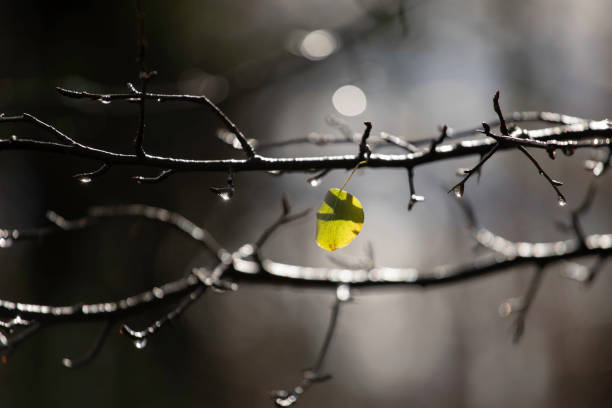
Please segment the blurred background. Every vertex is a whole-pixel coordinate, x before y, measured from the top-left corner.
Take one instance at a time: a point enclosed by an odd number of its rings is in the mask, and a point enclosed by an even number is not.
[[[609,117],[612,95],[611,1],[542,0],[525,2],[474,0],[337,0],[183,1],[169,2],[144,0],[149,66],[160,74],[149,84],[152,91],[206,94],[218,103],[250,138],[272,143],[315,133],[338,133],[329,121],[345,120],[354,132],[361,132],[364,120],[372,120],[375,133],[384,131],[411,139],[436,136],[438,126],[473,127],[494,117],[490,97],[500,88],[504,110],[547,110],[596,119]],[[606,266],[590,288],[560,277],[564,264],[548,268],[527,320],[526,332],[518,345],[511,344],[510,322],[499,317],[499,303],[525,292],[533,269],[517,269],[472,281],[427,289],[364,290],[343,308],[325,368],[334,378],[309,390],[297,404],[306,407],[511,407],[600,407],[612,405],[612,312],[610,267]],[[206,294],[171,329],[163,330],[141,351],[115,332],[97,359],[83,369],[65,369],[60,359],[84,354],[98,333],[98,323],[50,327],[21,346],[0,369],[1,407],[107,407],[111,406],[272,407],[269,390],[292,389],[301,379],[301,370],[313,364],[324,336],[334,291],[243,285],[236,294]],[[2,1],[0,17],[0,111],[8,115],[31,112],[85,144],[129,152],[138,122],[136,106],[117,102],[107,105],[61,98],[54,86],[97,92],[124,92],[128,81],[137,81],[135,11],[132,2]],[[43,153],[7,151],[0,153],[0,226],[9,227],[43,226],[48,208],[68,217],[82,216],[92,204],[143,203],[178,211],[212,233],[229,250],[253,240],[279,215],[281,193],[288,193],[296,209],[318,207],[327,189],[342,184],[347,172],[334,170],[316,188],[307,184],[307,174],[236,174],[236,197],[223,203],[208,188],[225,184],[226,174],[178,174],[157,185],[136,185],[129,177],[154,174],[150,168],[115,168],[89,185],[78,184],[71,175],[96,168],[97,163]],[[94,228],[0,250],[0,299],[51,304],[100,301],[127,296],[180,277],[195,266],[212,265],[201,249],[170,228],[140,220],[105,221]],[[359,260],[371,242],[377,265],[430,268],[436,265],[471,261],[474,247],[460,209],[446,190],[456,182],[455,169],[476,164],[475,157],[420,167],[415,170],[416,189],[427,201],[406,212],[409,193],[405,170],[360,170],[348,186],[365,207],[365,226],[358,238],[337,255]],[[538,154],[550,175],[563,181],[569,207],[558,207],[554,193],[519,152],[503,152],[485,165],[481,181],[469,180],[465,192],[483,225],[511,240],[550,241],[569,237],[554,224],[569,219],[569,208],[579,205],[592,176],[582,168],[589,151],[552,161]],[[221,123],[196,105],[148,104],[145,146],[148,152],[191,158],[243,157],[214,136]],[[266,245],[263,253],[280,262],[316,266],[334,265],[314,241],[314,216],[283,227]],[[609,175],[603,175],[593,207],[583,220],[586,233],[612,232]],[[260,151],[269,156],[299,156],[356,153],[356,145],[294,145]],[[49,137],[26,125],[1,126],[0,136]],[[165,313],[165,308],[135,317],[128,322],[138,329]]]

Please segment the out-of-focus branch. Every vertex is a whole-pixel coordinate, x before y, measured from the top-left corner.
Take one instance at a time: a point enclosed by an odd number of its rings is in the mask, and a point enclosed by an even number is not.
[[[138,205],[102,207],[92,207],[88,216],[74,220],[67,220],[52,212],[48,214],[55,227],[43,227],[44,234],[21,234],[18,229],[7,230],[19,240],[43,236],[53,232],[68,231],[91,227],[97,219],[112,217],[139,216],[175,227],[189,238],[199,242],[217,258],[218,266],[211,271],[199,267],[185,277],[139,294],[118,300],[98,303],[61,306],[30,304],[0,299],[0,317],[9,319],[0,325],[0,349],[11,350],[41,328],[52,324],[71,323],[86,321],[113,321],[142,311],[154,305],[179,300],[179,305],[174,309],[142,331],[136,331],[124,325],[123,332],[135,341],[136,346],[143,346],[146,339],[178,316],[209,287],[219,290],[236,290],[235,282],[262,284],[294,285],[300,287],[316,286],[339,288],[349,284],[356,287],[402,286],[423,286],[445,284],[462,281],[498,272],[521,265],[535,265],[541,267],[555,263],[590,256],[602,258],[612,255],[612,234],[585,235],[583,244],[576,239],[546,243],[513,243],[484,230],[479,232],[478,239],[486,245],[495,249],[498,254],[460,265],[436,267],[429,271],[420,271],[414,268],[394,268],[369,266],[365,269],[321,268],[282,264],[269,259],[262,259],[258,250],[279,226],[303,216],[305,212],[292,214],[288,201],[284,198],[282,213],[278,220],[265,230],[255,243],[243,245],[238,251],[231,253],[222,247],[204,230],[178,214],[162,209]],[[318,373],[323,361],[321,357],[315,365]],[[325,345],[332,339],[328,334]],[[8,331],[8,335],[1,332]]]
[[[516,343],[520,340],[524,332],[526,318],[536,294],[541,286],[544,270],[542,265],[538,265],[532,277],[525,295],[521,297],[508,299],[500,305],[499,311],[502,317],[508,317],[514,314],[513,329],[513,342]]]
[[[315,363],[312,367],[303,371],[303,377],[301,382],[290,392],[283,390],[273,392],[273,399],[276,405],[282,407],[290,406],[297,402],[300,396],[305,392],[313,385],[317,383],[323,382],[331,378],[331,374],[322,374],[322,369],[332,340],[335,333],[340,309],[342,304],[350,299],[350,285],[340,284],[337,289],[335,298],[332,306],[328,325],[325,336]]]

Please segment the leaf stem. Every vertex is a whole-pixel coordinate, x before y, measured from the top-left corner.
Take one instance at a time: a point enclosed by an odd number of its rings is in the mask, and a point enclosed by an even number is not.
[[[346,179],[343,184],[340,188],[340,192],[344,190],[345,187],[348,183],[354,174],[360,166],[368,162],[365,160],[360,162],[352,169],[352,170],[348,177]]]

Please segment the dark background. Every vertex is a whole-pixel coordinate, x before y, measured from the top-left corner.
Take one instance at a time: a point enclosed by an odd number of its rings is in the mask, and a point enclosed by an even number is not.
[[[490,100],[496,89],[501,89],[504,110],[550,110],[599,120],[609,115],[612,92],[612,2],[549,0],[517,2],[476,0],[390,1],[350,0],[268,1],[145,1],[148,65],[160,73],[150,84],[151,91],[205,93],[217,100],[248,137],[268,142],[332,130],[324,119],[335,112],[331,94],[345,84],[360,86],[368,100],[364,114],[345,119],[359,133],[364,120],[372,120],[375,129],[417,139],[436,135],[436,126],[471,127],[494,117]],[[527,321],[527,330],[519,345],[512,345],[508,322],[497,315],[499,302],[524,293],[532,271],[527,268],[440,288],[368,290],[343,308],[326,367],[335,378],[310,390],[298,404],[305,407],[351,406],[419,407],[608,406],[612,403],[612,314],[608,266],[589,289],[559,276],[565,265],[553,265],[548,270]],[[0,407],[108,407],[112,406],[271,407],[268,390],[293,387],[316,357],[334,295],[331,291],[243,285],[236,294],[206,294],[172,329],[161,331],[144,350],[136,350],[127,339],[114,333],[98,358],[87,367],[73,371],[60,366],[61,357],[84,353],[100,328],[95,324],[50,327],[26,343],[0,369]],[[54,86],[101,92],[125,92],[127,81],[137,81],[135,11],[132,2],[3,1],[0,5],[0,113],[32,112],[83,143],[128,152],[137,127],[137,106],[68,100],[55,93]],[[95,168],[96,163],[44,153],[7,151],[0,153],[0,226],[11,227],[43,226],[48,208],[68,217],[82,216],[90,205],[138,202],[178,211],[205,228],[230,250],[254,239],[279,213],[281,193],[288,192],[296,208],[317,208],[326,190],[341,183],[347,173],[335,170],[316,189],[308,186],[305,175],[237,174],[235,199],[220,203],[208,188],[223,185],[226,174],[178,174],[157,185],[136,185],[129,176],[153,174],[151,169],[116,168],[90,185],[79,185],[70,175]],[[142,221],[108,221],[94,228],[0,250],[0,298],[34,303],[67,304],[120,298],[180,277],[192,267],[211,264],[198,247],[170,229]],[[354,260],[362,256],[367,242],[372,242],[377,265],[428,267],[471,260],[473,247],[460,211],[445,190],[456,182],[455,169],[476,163],[474,158],[416,168],[416,186],[428,200],[407,213],[408,185],[404,170],[364,170],[352,179],[349,189],[364,204],[366,223],[358,239],[339,254]],[[553,222],[568,219],[568,208],[559,208],[550,188],[519,152],[505,152],[486,163],[481,182],[469,181],[465,192],[485,226],[513,240],[550,241],[567,237]],[[213,137],[220,123],[208,113],[191,105],[170,104],[148,105],[146,147],[148,152],[195,158],[243,157]],[[314,219],[308,218],[283,228],[267,243],[265,254],[281,262],[318,266],[333,265],[314,241]],[[570,208],[580,202],[591,177],[581,168],[588,151],[551,161],[538,154],[550,174],[563,181]],[[341,46],[331,56],[315,62],[294,53],[303,33],[318,29],[331,30]],[[586,233],[612,232],[609,176],[603,176],[593,208],[584,219]],[[297,146],[261,152],[273,156],[355,153],[356,146]],[[0,134],[47,138],[46,134],[26,125],[2,126]],[[139,328],[165,312],[157,309],[128,322]]]

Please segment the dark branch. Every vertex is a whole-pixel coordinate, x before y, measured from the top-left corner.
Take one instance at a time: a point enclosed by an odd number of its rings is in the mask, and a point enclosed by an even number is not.
[[[199,286],[186,295],[180,302],[177,307],[159,319],[154,322],[144,330],[137,331],[130,328],[127,324],[123,324],[120,333],[133,340],[135,347],[141,349],[145,347],[147,343],[147,339],[151,336],[157,333],[160,329],[176,320],[180,315],[204,293],[204,287]]]
[[[161,181],[169,177],[173,174],[174,170],[170,169],[165,169],[161,171],[158,175],[150,177],[142,176],[134,176],[133,179],[139,183],[156,183]]]
[[[509,299],[500,305],[500,312],[503,318],[511,315],[515,315],[513,323],[513,342],[516,343],[520,340],[524,332],[526,318],[536,294],[541,285],[544,270],[542,266],[538,265],[530,282],[527,291],[525,295],[519,298],[513,298]]]
[[[498,90],[495,94],[493,100],[494,109],[495,111],[498,116],[499,121],[500,131],[504,136],[508,136],[511,134],[510,133],[506,125],[506,123],[499,104],[500,91]]]
[[[557,194],[558,198],[558,203],[561,207],[567,205],[567,201],[564,196],[559,189],[558,186],[560,186],[564,183],[552,179],[544,170],[536,159],[522,146],[518,146],[519,151],[526,155],[538,170],[539,174],[545,177]]]
[[[77,368],[86,365],[94,359],[100,352],[110,332],[114,325],[114,321],[110,320],[105,322],[104,326],[90,349],[86,354],[81,357],[77,359],[65,358],[62,359],[62,364],[67,368]]]
[[[416,203],[425,201],[425,196],[416,195],[416,191],[414,185],[414,172],[412,167],[408,167],[407,171],[408,171],[409,184],[410,192],[410,199],[408,205],[408,210],[410,211]]]
[[[370,135],[372,127],[371,121],[364,122],[365,128],[364,133],[363,133],[359,147],[359,161],[368,160],[371,153],[370,147],[367,144],[367,140]]]
[[[463,195],[465,184],[470,177],[475,173],[479,171],[483,164],[492,157],[495,152],[500,148],[500,143],[496,143],[487,153],[483,155],[478,163],[472,168],[464,171],[465,175],[463,179],[449,190],[448,193],[454,192],[457,197],[461,198]],[[488,136],[491,134],[489,125],[483,122],[484,133]]]
[[[98,101],[105,101],[122,100],[130,102],[139,101],[143,99],[152,99],[158,102],[175,101],[181,101],[205,105],[213,112],[236,137],[240,143],[244,151],[249,159],[255,158],[256,154],[252,146],[249,144],[244,135],[235,124],[217,105],[204,95],[197,96],[193,95],[179,95],[159,94],[142,92],[125,94],[97,94],[79,91],[74,91],[58,87],[57,91],[64,96],[77,99],[86,99]]]
[[[229,159],[225,160],[194,160],[148,155],[144,158],[137,155],[111,152],[81,144],[75,141],[71,144],[67,144],[27,139],[0,139],[0,150],[24,150],[45,151],[98,160],[111,165],[135,165],[182,171],[227,171],[231,168],[234,172],[245,171],[308,171],[312,169],[351,169],[360,159],[359,155],[329,156],[321,157],[273,158],[256,156],[246,160]],[[519,145],[544,149],[559,148],[608,148],[612,143],[612,127],[607,120],[557,128],[551,128],[533,131],[522,131],[534,136],[528,139],[511,136],[491,136],[512,142],[501,144],[500,149],[511,149]],[[397,155],[371,154],[364,167],[381,168],[406,168],[439,161],[487,152],[493,144],[489,138],[438,146],[435,152],[420,152]],[[32,123],[55,135],[65,135],[53,127],[39,120],[32,122],[23,115],[11,117],[6,116],[0,117],[0,122],[23,122]],[[194,97],[186,95],[169,95],[180,99],[200,101],[202,97]],[[148,93],[147,98],[156,95]]]
[[[448,128],[447,125],[444,125],[438,138],[431,141],[429,149],[429,154],[435,153],[437,146],[441,144],[448,136],[447,132]]]
[[[350,289],[348,285],[339,285],[334,303],[333,303],[328,325],[325,336],[315,363],[311,369],[304,370],[302,380],[298,386],[294,387],[293,392],[288,392],[283,390],[273,393],[273,397],[274,401],[277,406],[285,407],[290,406],[297,402],[300,396],[312,386],[313,384],[323,382],[330,379],[331,375],[321,373],[328,351],[336,329],[341,304],[350,299]]]
[[[291,208],[290,204],[286,195],[284,195],[282,199],[282,206],[283,210],[281,214],[277,220],[272,224],[264,230],[260,237],[255,241],[255,246],[258,251],[271,235],[282,225],[298,219],[303,217],[309,213],[311,209],[307,209],[295,214],[291,214]]]
[[[91,183],[94,179],[106,173],[111,167],[108,163],[103,163],[100,167],[90,172],[86,172],[73,175],[73,178],[77,179],[80,183],[87,184]]]

